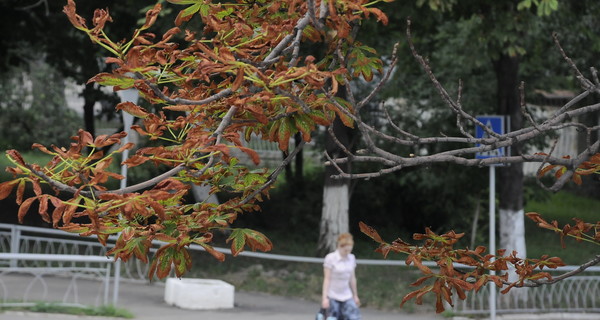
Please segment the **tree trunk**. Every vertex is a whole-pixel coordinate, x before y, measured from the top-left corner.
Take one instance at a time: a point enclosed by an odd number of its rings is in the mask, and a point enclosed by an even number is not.
[[[519,163],[500,168],[498,181],[499,187],[500,247],[506,249],[508,255],[514,250],[518,252],[519,257],[526,258],[523,200],[523,165]],[[498,88],[498,113],[510,117],[510,130],[514,131],[522,128],[522,117],[519,98],[519,58],[506,55],[501,55],[499,59],[494,62]],[[521,154],[521,144],[514,144],[509,152],[513,155]],[[515,273],[510,273],[508,279],[514,279]]]
[[[84,99],[83,111],[84,115],[84,124],[85,130],[89,132],[94,136],[95,136],[94,106],[96,102],[97,95],[95,91],[94,85],[95,84],[91,83],[86,84],[82,94]]]
[[[304,159],[303,154],[303,149],[301,149],[297,154],[295,157],[294,162],[295,160],[294,182],[296,186],[301,187],[304,185],[303,168]],[[297,147],[299,146],[302,141],[302,138],[300,133],[296,133],[294,137],[295,145]]]
[[[323,193],[323,203],[317,251],[317,256],[323,256],[336,249],[336,242],[339,234],[349,231],[349,189],[350,183],[349,179],[334,179],[330,177],[336,174],[337,170],[332,166],[325,167],[325,177]],[[338,140],[346,147],[350,148],[352,137],[354,133],[353,129],[346,127],[337,117],[332,125],[334,133]],[[344,153],[334,141],[328,132],[326,138],[326,150],[331,157],[335,158],[339,156],[344,156]],[[339,166],[348,173],[349,165]]]

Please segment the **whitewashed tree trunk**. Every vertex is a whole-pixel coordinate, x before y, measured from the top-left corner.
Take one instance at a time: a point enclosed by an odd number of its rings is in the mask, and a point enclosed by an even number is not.
[[[514,249],[517,253],[517,256],[524,259],[526,256],[525,229],[524,224],[524,210],[515,210],[499,209],[500,239],[500,248],[504,248],[507,249],[506,255],[511,254]],[[509,281],[517,280],[515,272],[509,272]]]
[[[511,254],[513,250],[517,252],[517,256],[521,258],[526,258],[525,230],[524,225],[524,210],[513,210],[499,209],[500,239],[500,248],[504,248],[507,249],[506,255]],[[526,303],[528,300],[528,288],[519,288],[517,289],[512,289],[508,294],[501,296],[501,303],[509,303],[509,300],[520,303]],[[517,281],[518,276],[514,267],[510,267],[507,271],[508,277],[508,281],[512,282]]]
[[[318,253],[324,253],[334,251],[337,245],[336,241],[339,234],[349,231],[349,186],[347,182],[343,181],[332,181],[332,183],[324,185],[323,194],[323,199],[322,214],[320,224]]]
[[[328,253],[335,250],[337,246],[337,237],[342,233],[349,232],[349,213],[350,191],[350,179],[335,179],[331,176],[338,174],[337,169],[331,165],[325,167],[325,172],[322,213],[320,222],[319,239],[317,246],[317,255],[324,256]],[[336,117],[333,122],[331,127],[335,137],[334,139],[328,131],[325,141],[325,151],[334,159],[346,155],[346,152],[353,149],[354,141],[356,137],[356,129],[350,128],[344,125],[340,119]],[[349,161],[348,163],[338,165],[345,172],[351,172],[351,165]],[[342,98],[345,98],[345,90],[340,88],[337,95]],[[339,144],[343,145],[346,150],[342,149]]]

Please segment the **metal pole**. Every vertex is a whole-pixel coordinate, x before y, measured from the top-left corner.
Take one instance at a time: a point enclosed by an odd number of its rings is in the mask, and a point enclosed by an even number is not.
[[[106,263],[106,265],[105,272],[106,272],[104,280],[104,290],[103,305],[107,305],[108,303],[109,297],[110,283],[111,263]]]
[[[121,259],[117,259],[114,264],[113,306],[117,305],[120,286]],[[137,90],[132,88],[133,89],[123,90],[118,92],[120,98],[122,102],[132,102],[137,105],[139,94]],[[122,141],[123,145],[130,141],[129,132],[130,134],[130,129],[133,123],[133,116],[130,114],[123,111],[122,110],[124,130],[127,134]],[[127,188],[127,174],[128,168],[126,164],[121,164],[121,174],[123,178],[120,183],[120,190]],[[124,163],[128,158],[129,152],[128,148],[122,152],[122,162]]]
[[[20,235],[20,231],[16,225],[12,225],[11,228],[11,253],[15,254],[20,252],[19,251]],[[18,260],[11,260],[10,263],[10,267],[12,268],[16,268],[18,263]]]
[[[119,293],[120,278],[121,268],[121,261],[119,258],[114,264],[114,277],[113,296],[113,300],[112,305],[116,307],[117,305]]]
[[[495,208],[495,166],[491,165],[489,167],[489,252],[494,255],[496,254],[496,241]],[[489,296],[489,300],[490,320],[496,320],[496,290],[494,282],[491,282],[488,284],[490,293]],[[490,269],[490,275],[495,275],[495,271]],[[495,260],[492,256],[492,262]]]

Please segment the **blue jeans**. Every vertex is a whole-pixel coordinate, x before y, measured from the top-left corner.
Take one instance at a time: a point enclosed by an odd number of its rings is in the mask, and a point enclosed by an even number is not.
[[[330,304],[329,313],[328,311],[329,316],[335,317],[339,320],[360,320],[361,318],[360,311],[353,298],[346,301],[338,301],[333,299],[329,299]]]

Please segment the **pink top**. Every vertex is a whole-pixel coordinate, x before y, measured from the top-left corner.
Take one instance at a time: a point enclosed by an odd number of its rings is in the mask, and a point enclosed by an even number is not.
[[[340,301],[345,301],[351,299],[353,296],[350,285],[350,280],[356,266],[356,259],[354,255],[350,254],[345,258],[341,256],[338,250],[337,250],[325,256],[324,267],[330,269],[330,281],[327,296],[332,299]]]

